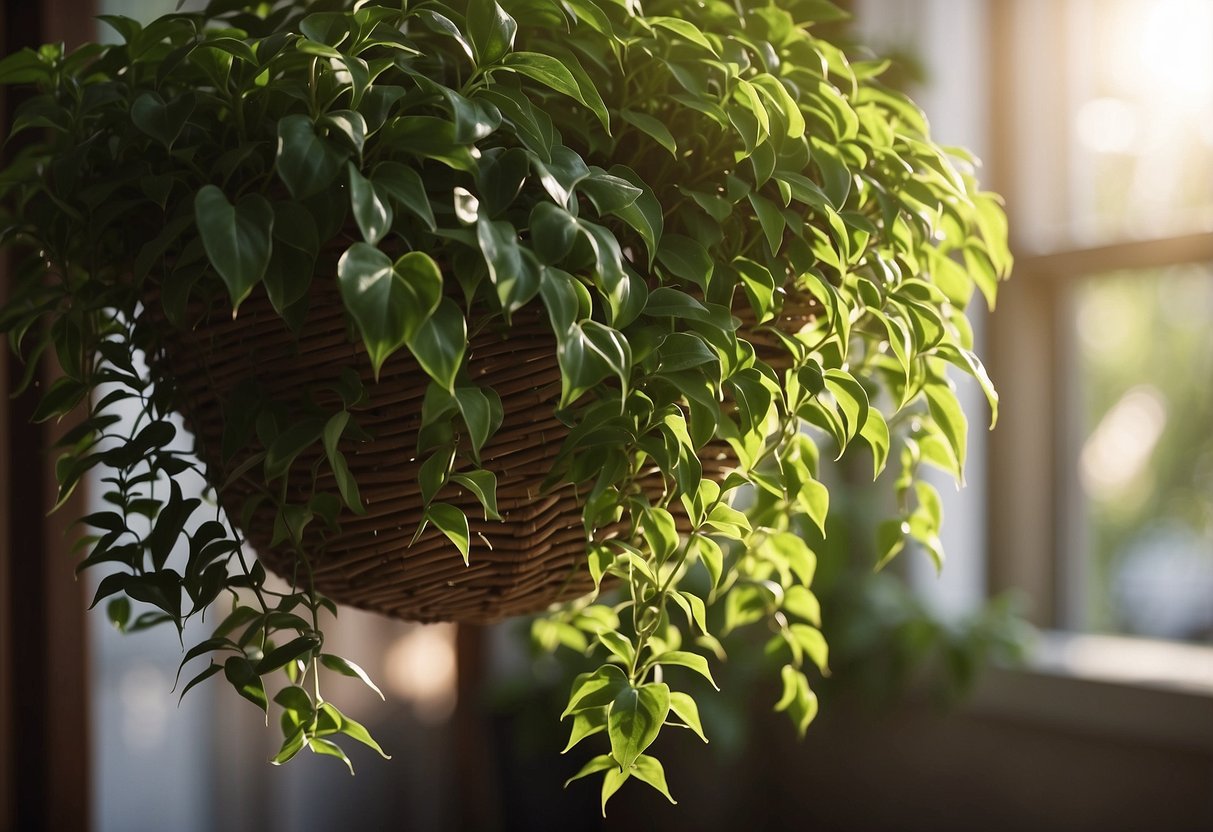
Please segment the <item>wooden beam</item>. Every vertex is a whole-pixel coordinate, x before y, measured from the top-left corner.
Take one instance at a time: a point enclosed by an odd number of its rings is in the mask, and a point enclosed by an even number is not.
[[[25,832],[89,830],[91,795],[87,641],[84,623],[84,583],[76,581],[66,523],[84,505],[82,493],[58,515],[46,516],[56,494],[50,447],[66,426],[31,425],[30,419],[41,389],[52,380],[55,370],[48,362],[36,369],[40,385],[13,399],[7,396],[22,369],[3,347],[0,356],[0,488],[0,828]],[[49,41],[65,41],[71,48],[93,35],[93,0],[50,0],[41,4],[28,0],[0,0],[0,55]],[[0,94],[0,131],[10,122],[22,92],[5,88]],[[0,302],[9,293],[11,276],[4,258],[0,256]]]

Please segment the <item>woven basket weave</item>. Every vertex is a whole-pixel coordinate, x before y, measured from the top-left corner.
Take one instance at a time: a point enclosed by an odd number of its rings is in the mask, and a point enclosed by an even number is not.
[[[472,535],[469,567],[442,533],[431,527],[409,545],[422,518],[416,450],[422,402],[429,379],[405,349],[387,360],[376,383],[361,344],[350,336],[339,296],[334,293],[316,300],[299,337],[292,334],[263,297],[254,296],[243,304],[235,320],[223,303],[198,316],[190,331],[167,331],[152,362],[156,376],[174,385],[176,403],[196,438],[198,453],[213,475],[226,469],[220,457],[224,403],[243,380],[255,378],[270,399],[301,415],[306,412],[308,390],[315,401],[350,367],[358,370],[370,401],[352,411],[358,426],[373,436],[371,442],[342,441],[341,447],[360,489],[367,514],[341,513],[339,532],[325,531],[317,519],[305,530],[315,589],[339,602],[409,620],[487,622],[535,611],[593,588],[583,564],[587,542],[578,496],[570,486],[544,494],[539,489],[569,431],[552,414],[561,389],[554,339],[542,311],[524,310],[515,315],[507,334],[490,326],[469,338],[467,365],[472,380],[491,386],[501,397],[506,420],[481,451],[482,464],[497,475],[498,508],[504,522],[486,520],[475,494],[450,483],[434,498],[465,510]],[[291,581],[307,579],[289,547],[270,547],[275,512],[269,501],[261,500],[243,531],[267,567]],[[258,495],[260,468],[232,483],[218,496],[230,519],[242,518],[247,500]],[[287,489],[302,501],[311,490],[311,470],[321,451],[314,449],[293,464]],[[337,493],[328,465],[320,463],[316,490]],[[253,451],[246,447],[226,468],[232,470]]]
[[[190,330],[166,328],[151,363],[157,377],[174,385],[176,403],[196,438],[199,455],[212,473],[235,469],[253,451],[247,447],[225,466],[221,457],[224,405],[240,383],[254,378],[269,399],[302,416],[312,402],[334,407],[335,393],[324,394],[348,368],[356,368],[370,399],[353,412],[356,424],[374,438],[368,443],[343,440],[341,446],[368,510],[364,515],[342,512],[339,532],[327,531],[316,520],[306,532],[315,589],[339,602],[409,620],[485,623],[540,610],[554,602],[582,595],[593,587],[584,565],[586,540],[579,497],[571,485],[548,493],[540,491],[569,430],[552,415],[561,388],[554,339],[544,314],[533,306],[516,314],[507,331],[489,326],[470,337],[466,363],[472,380],[492,387],[502,399],[504,422],[482,450],[482,464],[496,474],[499,521],[486,521],[476,495],[450,483],[434,499],[456,505],[468,515],[472,540],[468,567],[448,540],[433,526],[412,542],[424,511],[417,477],[423,459],[416,456],[421,407],[429,378],[405,349],[389,359],[376,383],[362,345],[350,333],[339,296],[334,290],[317,298],[299,335],[292,333],[262,295],[248,299],[234,320],[224,303],[197,313]],[[259,468],[230,484],[218,495],[230,518],[241,518],[250,499],[256,502],[243,532],[267,568],[290,580],[305,581],[293,550],[270,546],[275,512],[270,501],[258,500]],[[319,471],[315,491],[337,492],[331,473],[315,448],[295,461],[286,492],[302,502],[312,490],[311,470]],[[773,333],[757,328],[747,306],[738,309],[742,336],[753,343],[764,361],[779,370],[787,366],[788,356]],[[730,446],[715,440],[700,450],[705,475],[721,482],[737,462]],[[811,302],[791,297],[775,325],[789,334],[801,329],[816,313]],[[640,480],[641,487],[652,496],[660,495],[664,483],[656,472]],[[674,503],[681,526],[686,521]]]

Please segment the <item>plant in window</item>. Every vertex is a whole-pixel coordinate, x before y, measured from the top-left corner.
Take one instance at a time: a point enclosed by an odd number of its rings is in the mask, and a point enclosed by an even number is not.
[[[630,777],[667,792],[662,765],[646,751],[666,725],[704,732],[680,672],[710,677],[721,631],[765,625],[785,658],[780,702],[802,734],[817,710],[807,672],[828,666],[812,584],[815,554],[794,528],[825,525],[830,495],[818,478],[819,447],[834,455],[856,441],[869,447],[877,475],[896,448],[900,513],[875,529],[885,560],[914,539],[938,559],[939,495],[915,475],[921,462],[961,475],[967,426],[946,371],[959,366],[995,396],[975,355],[964,310],[977,288],[991,301],[1009,262],[998,199],[977,190],[968,157],[933,144],[919,110],[879,82],[882,63],[850,59],[812,29],[841,15],[829,2],[645,3],[604,0],[261,3],[215,0],[202,12],[167,15],[147,25],[107,16],[120,44],[19,52],[0,62],[0,81],[36,86],[8,131],[16,152],[2,176],[3,239],[17,270],[2,326],[32,369],[41,353],[53,354],[64,372],[45,393],[37,419],[85,413],[59,444],[58,476],[64,497],[96,468],[105,508],[82,518],[110,620],[129,631],[215,612],[214,635],[184,652],[185,689],[222,674],[241,696],[281,716],[283,763],[304,748],[344,759],[339,735],[379,748],[365,730],[322,696],[322,670],[367,677],[352,661],[325,652],[321,616],[341,602],[413,619],[483,621],[551,608],[535,629],[541,641],[600,656],[598,669],[575,680],[567,704],[571,745],[602,732],[604,750],[581,774],[601,773],[603,802]],[[204,478],[204,496],[190,497],[180,483],[189,471]]]

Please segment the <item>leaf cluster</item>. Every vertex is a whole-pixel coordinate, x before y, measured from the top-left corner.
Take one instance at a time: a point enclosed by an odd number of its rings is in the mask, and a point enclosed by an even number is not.
[[[496,475],[479,452],[507,417],[491,378],[470,379],[465,366],[469,332],[536,312],[550,323],[562,394],[549,406],[571,430],[545,486],[574,485],[584,497],[586,567],[597,585],[620,588],[559,609],[535,626],[540,641],[598,655],[603,664],[574,683],[566,712],[575,742],[605,732],[610,748],[581,773],[603,775],[603,802],[630,777],[669,793],[652,745],[667,724],[703,732],[694,698],[678,690],[680,673],[711,677],[711,662],[725,658],[717,636],[743,626],[766,626],[784,657],[782,709],[803,734],[817,710],[808,674],[828,671],[813,580],[815,553],[793,530],[801,518],[824,530],[830,493],[819,477],[819,455],[866,445],[878,476],[892,456],[898,463],[899,513],[877,529],[883,564],[913,539],[941,561],[939,496],[916,476],[923,462],[962,476],[967,426],[948,370],[970,372],[996,406],[996,396],[976,355],[965,309],[978,291],[991,304],[1010,263],[999,199],[977,189],[971,157],[933,143],[920,110],[880,81],[884,63],[853,59],[813,31],[842,14],[828,2],[569,0],[317,3],[213,1],[203,11],[168,15],[144,26],[123,17],[102,18],[121,36],[117,45],[23,51],[0,61],[0,82],[37,86],[9,130],[18,152],[0,176],[0,243],[25,255],[0,324],[29,363],[49,350],[65,371],[45,396],[38,418],[58,418],[87,400],[88,417],[65,441],[59,471],[64,495],[94,466],[109,472],[111,510],[90,516],[87,565],[109,564],[101,591],[116,625],[130,629],[200,614],[223,595],[233,606],[212,637],[185,656],[218,655],[186,688],[220,672],[241,696],[267,709],[266,675],[285,668],[289,684],[271,698],[281,709],[284,762],[301,749],[343,757],[332,734],[378,746],[320,695],[319,668],[364,676],[353,664],[323,652],[319,613],[330,604],[309,583],[325,537],[364,508],[340,442],[366,440],[354,407],[375,399],[352,372],[316,395],[314,413],[286,414],[249,388],[226,408],[225,471],[206,470],[173,443],[174,382],[140,368],[169,328],[189,328],[199,307],[231,310],[261,296],[295,330],[315,305],[340,302],[374,372],[406,350],[429,375],[418,450],[426,515],[467,563],[477,556],[464,512],[437,497],[452,482],[480,496],[486,517],[496,517]],[[240,543],[242,522],[182,493],[175,479],[194,468],[215,490],[240,477],[275,507],[274,543],[297,553],[289,590],[273,593]],[[311,492],[287,493],[286,473],[310,465]],[[129,432],[114,411],[133,402],[140,415]],[[151,607],[131,623],[131,600]],[[704,464],[725,455],[727,476]]]

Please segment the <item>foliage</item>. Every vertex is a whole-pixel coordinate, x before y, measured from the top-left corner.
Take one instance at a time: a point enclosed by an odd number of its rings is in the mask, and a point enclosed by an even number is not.
[[[573,429],[547,485],[575,483],[585,495],[586,567],[605,591],[553,611],[536,630],[542,642],[596,655],[600,664],[574,682],[563,717],[572,722],[570,745],[601,732],[608,743],[578,776],[602,775],[602,805],[629,778],[668,792],[661,763],[646,751],[667,725],[703,733],[695,700],[683,691],[688,673],[708,678],[723,653],[716,635],[765,625],[782,657],[783,709],[803,735],[817,708],[808,676],[829,664],[812,584],[816,555],[793,529],[802,519],[824,529],[830,494],[818,478],[819,445],[833,454],[856,442],[870,447],[875,474],[897,459],[900,512],[877,529],[884,561],[914,538],[938,558],[939,496],[915,475],[923,462],[961,476],[967,426],[946,371],[959,366],[996,397],[975,354],[964,311],[976,289],[990,302],[1010,263],[998,198],[978,191],[967,155],[932,144],[921,112],[879,81],[883,63],[850,59],[812,29],[842,14],[823,0],[680,3],[626,0],[527,0],[341,4],[213,0],[204,12],[169,15],[147,25],[107,16],[121,44],[19,52],[0,62],[0,82],[37,85],[9,131],[28,142],[0,178],[5,205],[0,241],[26,254],[2,326],[29,363],[49,349],[65,371],[45,395],[38,418],[59,418],[87,401],[87,418],[63,440],[58,469],[62,496],[100,465],[110,509],[85,517],[91,550],[82,566],[106,565],[96,600],[124,630],[184,621],[226,598],[232,610],[182,661],[213,657],[184,689],[221,672],[239,695],[268,710],[267,676],[284,669],[290,682],[275,695],[285,739],[276,764],[304,749],[345,758],[332,736],[378,745],[320,694],[320,667],[366,678],[352,662],[324,653],[319,613],[333,604],[310,588],[311,540],[364,508],[336,443],[360,435],[354,405],[375,392],[350,384],[314,425],[247,404],[227,414],[233,442],[261,447],[243,471],[206,471],[175,443],[173,384],[152,384],[138,361],[194,302],[222,297],[234,314],[257,292],[294,328],[304,321],[311,296],[334,284],[375,372],[406,349],[433,379],[422,433],[434,483],[471,476],[492,514],[494,478],[476,454],[503,417],[491,388],[463,373],[468,320],[474,307],[508,320],[525,306],[541,307],[552,324],[563,389],[553,411]],[[240,521],[182,493],[176,478],[192,469],[217,489],[230,477],[252,478],[276,508],[275,543],[296,549],[298,572],[288,591],[274,592],[241,544]],[[452,539],[452,557],[469,558],[466,518],[450,505],[431,502],[425,516]],[[301,455],[314,460],[312,494],[288,496],[280,483]],[[721,481],[706,475],[699,455],[725,441],[737,464]],[[816,314],[803,329],[780,328],[782,308],[811,299]],[[138,410],[130,434],[120,430],[119,407]]]

